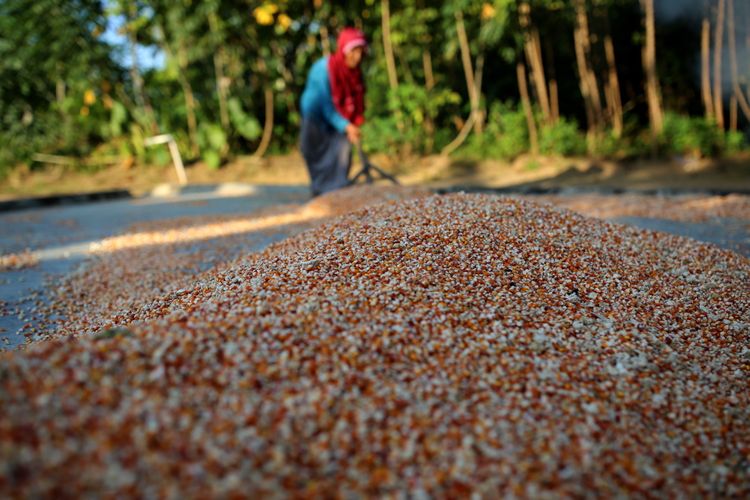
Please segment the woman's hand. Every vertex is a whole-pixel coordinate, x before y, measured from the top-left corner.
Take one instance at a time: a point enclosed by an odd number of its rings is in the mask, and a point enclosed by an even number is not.
[[[360,128],[355,125],[350,123],[346,128],[345,131],[348,139],[351,143],[356,145],[360,142],[361,136]]]

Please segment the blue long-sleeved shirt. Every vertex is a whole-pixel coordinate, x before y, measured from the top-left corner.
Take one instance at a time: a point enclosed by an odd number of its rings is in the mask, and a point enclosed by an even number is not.
[[[328,57],[324,57],[314,63],[308,75],[306,85],[301,98],[301,112],[303,117],[310,119],[318,123],[324,123],[330,125],[339,132],[344,133],[347,126],[350,122],[337,111],[333,102],[328,70]]]

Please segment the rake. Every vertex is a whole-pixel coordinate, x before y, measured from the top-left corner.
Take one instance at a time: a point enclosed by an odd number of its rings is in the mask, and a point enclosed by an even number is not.
[[[386,179],[399,186],[398,180],[394,176],[389,174],[370,162],[363,150],[361,144],[357,145],[358,152],[362,167],[360,171],[351,179],[350,184],[355,184],[361,176],[364,178],[367,184],[372,184],[376,179],[375,175],[382,179]]]

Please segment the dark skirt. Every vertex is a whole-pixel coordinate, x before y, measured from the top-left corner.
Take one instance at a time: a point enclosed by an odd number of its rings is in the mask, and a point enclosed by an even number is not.
[[[352,147],[345,134],[340,133],[328,126],[317,123],[309,119],[303,119],[300,137],[300,149],[305,161],[311,180],[312,195],[315,196],[344,187],[349,184],[348,177],[352,158]]]

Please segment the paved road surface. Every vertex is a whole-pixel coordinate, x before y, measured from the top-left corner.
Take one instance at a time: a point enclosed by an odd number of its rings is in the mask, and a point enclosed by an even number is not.
[[[172,198],[146,198],[82,204],[0,213],[0,255],[20,252],[29,248],[39,253],[41,258],[38,265],[15,271],[0,272],[0,350],[22,343],[24,339],[17,333],[24,323],[45,285],[46,279],[60,277],[74,270],[76,266],[85,260],[90,243],[121,232],[135,222],[181,217],[248,213],[270,205],[305,202],[309,198],[308,189],[302,186],[260,186],[241,196],[227,196],[200,189]],[[9,314],[20,307],[26,314]]]

